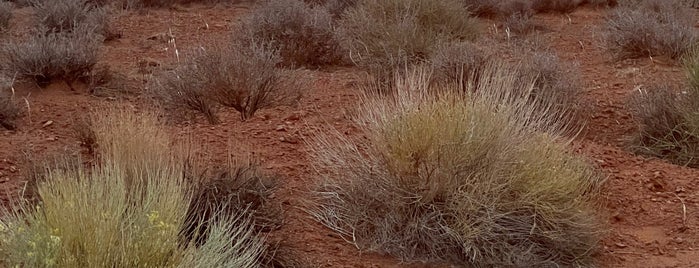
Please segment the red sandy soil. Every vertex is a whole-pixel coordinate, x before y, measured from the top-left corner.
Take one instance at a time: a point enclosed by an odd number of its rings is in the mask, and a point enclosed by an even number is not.
[[[637,156],[627,150],[627,141],[636,128],[625,103],[634,90],[663,82],[681,85],[685,79],[681,67],[670,60],[659,58],[616,61],[604,50],[598,30],[608,10],[581,8],[569,15],[537,15],[534,20],[544,28],[539,35],[562,59],[578,63],[581,70],[585,98],[592,107],[586,115],[588,122],[586,131],[573,142],[574,151],[591,159],[608,178],[603,191],[604,205],[601,211],[610,224],[599,259],[601,267],[699,267],[699,195],[699,170],[670,164],[665,161]],[[274,198],[284,209],[283,226],[270,235],[270,240],[277,244],[282,255],[300,261],[304,267],[430,267],[418,264],[408,265],[387,256],[361,252],[328,229],[317,223],[300,208],[307,193],[307,186],[314,178],[304,140],[320,128],[332,126],[349,135],[357,135],[360,131],[347,119],[346,112],[354,107],[358,90],[352,86],[360,73],[356,68],[334,67],[320,70],[300,70],[297,75],[312,78],[312,86],[306,89],[300,105],[264,110],[247,122],[241,122],[236,112],[228,111],[222,114],[222,125],[210,126],[202,119],[171,125],[172,133],[181,139],[190,139],[204,144],[201,150],[214,163],[224,161],[228,153],[253,152],[267,170],[280,176],[282,183]],[[149,76],[139,69],[139,62],[159,63],[163,69],[178,63],[172,45],[164,39],[171,32],[181,55],[229,35],[232,24],[250,9],[248,5],[229,5],[207,6],[194,5],[179,8],[127,12],[120,14],[113,24],[123,37],[105,43],[101,62],[119,75],[119,84],[127,90],[98,92],[97,97],[82,88],[72,91],[62,83],[56,83],[43,90],[29,83],[15,84],[18,96],[25,97],[30,110],[18,123],[17,131],[0,130],[0,186],[14,193],[21,191],[28,160],[38,160],[53,155],[80,155],[81,148],[72,128],[74,121],[97,107],[126,103],[138,110],[148,108],[141,93]],[[10,38],[19,37],[32,22],[31,8],[24,8],[16,11]],[[512,42],[506,39],[503,32],[487,26],[486,34],[503,43]]]

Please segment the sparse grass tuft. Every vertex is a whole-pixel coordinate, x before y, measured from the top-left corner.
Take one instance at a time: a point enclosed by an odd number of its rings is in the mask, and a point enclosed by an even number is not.
[[[343,53],[334,35],[334,31],[332,15],[322,5],[313,7],[301,0],[266,0],[254,9],[249,16],[245,19],[234,33],[234,38],[249,38],[263,42],[269,42],[278,50],[282,60],[282,64],[288,67],[295,66],[301,66],[314,67],[341,63],[345,60]]]
[[[35,204],[24,203],[0,220],[0,236],[3,242],[0,246],[3,266],[52,267],[196,267],[257,267],[265,247],[253,228],[249,218],[241,214],[216,216],[208,224],[208,229],[197,234],[206,237],[198,246],[192,241],[182,240],[180,233],[184,228],[192,198],[191,186],[185,181],[183,168],[178,155],[169,148],[170,142],[152,114],[136,115],[125,110],[107,109],[102,116],[95,115],[91,122],[96,134],[101,163],[93,168],[51,169],[37,187],[39,202]]]
[[[469,12],[460,0],[439,0],[431,1],[411,0],[403,1],[381,0],[361,0],[357,5],[346,10],[339,22],[338,35],[342,45],[350,54],[351,60],[359,66],[369,71],[378,78],[388,78],[397,67],[405,68],[405,65],[426,61],[439,45],[446,42],[472,40],[478,36],[479,28],[478,22],[470,16]]]
[[[12,12],[14,8],[13,4],[10,2],[4,1],[0,1],[0,33],[1,33],[7,30],[9,26],[10,21],[12,17]]]
[[[430,86],[429,75],[419,70],[396,79],[394,90],[377,90],[392,93],[387,96],[364,96],[355,121],[365,131],[361,138],[355,139],[336,131],[328,130],[319,134],[310,143],[315,169],[320,173],[315,202],[310,211],[318,220],[364,250],[387,253],[408,261],[447,261],[459,266],[490,267],[588,267],[592,265],[602,230],[597,213],[598,190],[602,180],[591,164],[573,154],[561,140],[555,138],[561,128],[556,114],[539,114],[528,97],[529,91],[511,89],[532,86],[520,82],[517,74],[493,65],[481,72],[481,81],[470,95],[454,95],[455,89]]]
[[[75,81],[84,77],[89,74],[96,62],[101,43],[101,36],[97,34],[88,27],[84,25],[69,32],[52,32],[44,35],[36,33],[32,35],[26,40],[12,40],[2,45],[1,53],[6,59],[10,72],[16,72],[19,78],[29,78],[33,80],[40,86],[46,86],[54,79],[62,79],[70,85]]]
[[[613,53],[616,58],[620,59],[659,56],[665,56],[677,59],[686,54],[696,41],[696,35],[694,31],[692,17],[688,9],[678,1],[670,0],[642,0],[632,3],[624,2],[617,8],[612,11],[603,29],[605,42],[609,51]]]

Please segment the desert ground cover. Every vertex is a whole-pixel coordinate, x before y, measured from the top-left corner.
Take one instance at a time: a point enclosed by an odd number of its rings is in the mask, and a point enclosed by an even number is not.
[[[262,1],[196,0],[27,0],[0,2],[0,188],[3,207],[0,221],[0,266],[41,267],[698,267],[699,259],[699,51],[696,46],[699,14],[693,1],[673,0],[401,0],[266,0]]]

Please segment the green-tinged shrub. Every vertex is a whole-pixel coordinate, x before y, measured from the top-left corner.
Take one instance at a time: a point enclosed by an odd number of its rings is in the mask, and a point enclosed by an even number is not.
[[[365,130],[361,138],[353,138],[334,130],[326,130],[310,141],[313,163],[319,177],[314,200],[309,210],[319,221],[337,232],[361,249],[390,254],[407,261],[447,261],[459,266],[490,267],[592,267],[602,230],[598,213],[598,190],[602,180],[590,163],[572,153],[564,142],[556,137],[562,128],[555,114],[540,114],[524,90],[511,90],[517,87],[532,87],[531,83],[520,83],[517,75],[496,66],[487,68],[481,74],[481,81],[472,94],[461,95],[444,84],[437,88],[429,83],[429,76],[422,71],[411,72],[404,77],[398,76],[393,90],[374,89],[374,91],[393,92],[387,96],[368,95],[363,98],[355,120],[360,128]]]

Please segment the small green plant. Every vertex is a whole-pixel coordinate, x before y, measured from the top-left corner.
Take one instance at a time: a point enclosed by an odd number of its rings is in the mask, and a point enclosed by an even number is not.
[[[512,90],[517,87],[532,88],[531,84],[521,83],[517,74],[494,65],[482,71],[480,84],[464,96],[448,86],[456,83],[431,86],[425,71],[418,70],[396,78],[393,90],[373,90],[391,93],[387,96],[365,95],[354,120],[365,132],[355,139],[334,130],[328,130],[316,136],[309,144],[319,178],[314,201],[309,210],[319,221],[337,232],[361,249],[390,254],[407,261],[446,261],[458,266],[491,267],[592,266],[602,230],[598,215],[598,191],[602,179],[590,163],[572,153],[563,142],[556,137],[562,129],[556,113],[544,114],[536,112],[526,90]]]
[[[349,53],[351,60],[359,66],[366,69],[379,78],[387,79],[396,68],[404,68],[406,64],[411,64],[426,61],[439,45],[446,42],[472,40],[478,36],[479,26],[475,19],[469,16],[469,12],[460,0],[441,0],[431,1],[411,0],[403,1],[381,0],[364,0],[358,2],[355,6],[348,8],[338,22],[338,37],[342,45]]]
[[[618,59],[660,56],[666,56],[674,59],[678,59],[688,52],[697,39],[694,30],[692,16],[688,9],[678,1],[672,0],[642,0],[638,1],[623,2],[618,8],[614,9],[608,18],[603,30],[604,39],[608,49]]]

